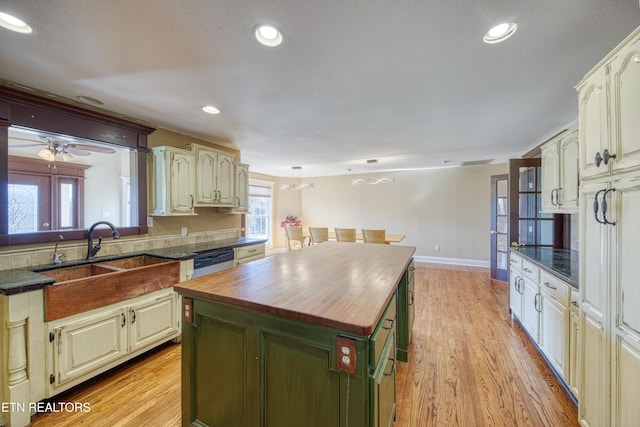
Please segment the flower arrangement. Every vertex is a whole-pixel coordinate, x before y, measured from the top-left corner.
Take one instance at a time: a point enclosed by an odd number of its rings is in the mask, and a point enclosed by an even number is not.
[[[281,223],[280,225],[282,228],[290,226],[301,226],[302,222],[295,216],[291,215],[292,216],[287,216]]]

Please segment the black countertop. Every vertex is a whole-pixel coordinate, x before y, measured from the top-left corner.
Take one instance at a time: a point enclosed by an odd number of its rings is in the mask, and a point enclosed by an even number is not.
[[[41,289],[54,283],[52,278],[36,272],[59,268],[99,262],[140,255],[148,255],[175,260],[182,260],[194,258],[198,253],[213,250],[240,247],[267,242],[265,239],[236,238],[213,241],[209,242],[129,253],[110,256],[97,256],[93,261],[82,260],[70,261],[57,265],[50,264],[5,270],[0,270],[0,294],[11,295]]]
[[[529,259],[540,267],[553,274],[565,281],[575,288],[579,290],[579,252],[566,249],[556,249],[548,247],[529,247],[525,246],[518,248],[512,248],[513,251],[522,255]]]

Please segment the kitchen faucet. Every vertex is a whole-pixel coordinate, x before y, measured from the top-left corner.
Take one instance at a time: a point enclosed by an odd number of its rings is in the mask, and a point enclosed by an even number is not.
[[[113,238],[117,239],[121,236],[114,225],[109,222],[105,221],[99,221],[90,226],[88,231],[88,235],[87,260],[93,260],[98,251],[101,249],[101,245],[102,237],[98,237],[98,241],[97,245],[93,246],[93,232],[96,226],[102,224],[106,225],[111,228]]]
[[[54,265],[58,265],[62,263],[61,258],[65,256],[65,254],[63,253],[58,253],[57,250],[58,245],[61,240],[64,240],[64,237],[61,235],[59,235],[54,248],[53,261]]]

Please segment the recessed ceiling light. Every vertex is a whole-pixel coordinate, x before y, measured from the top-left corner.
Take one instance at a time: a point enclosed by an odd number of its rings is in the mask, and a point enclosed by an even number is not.
[[[206,106],[202,108],[203,111],[210,114],[219,114],[220,112],[221,111],[217,108],[213,106]]]
[[[517,24],[513,23],[502,23],[492,28],[484,35],[483,40],[486,43],[492,44],[501,42],[505,40],[515,33],[517,28]]]
[[[30,26],[20,19],[14,16],[10,15],[6,13],[0,12],[0,26],[15,32],[17,32],[25,34],[29,34],[33,33],[33,29]]]
[[[262,44],[269,47],[275,47],[279,45],[283,42],[283,35],[281,31],[277,28],[273,26],[267,25],[260,25],[255,28],[254,34],[257,40]]]
[[[78,96],[75,98],[84,103],[85,103],[93,105],[103,105],[105,104],[101,101],[95,98],[87,96],[84,96],[80,95],[82,96]]]

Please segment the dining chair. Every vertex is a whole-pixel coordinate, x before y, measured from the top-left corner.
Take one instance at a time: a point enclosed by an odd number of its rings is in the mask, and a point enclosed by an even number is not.
[[[362,234],[364,243],[371,243],[386,244],[386,231],[384,230],[362,229]]]
[[[303,235],[303,230],[301,226],[286,226],[285,229],[287,240],[287,248],[289,252],[294,248],[304,248],[306,239]],[[295,243],[292,245],[293,242],[298,242],[297,246]]]
[[[353,228],[335,228],[336,241],[340,242],[356,242],[356,230]]]
[[[309,227],[310,235],[311,236],[310,243],[311,244],[321,243],[329,241],[328,232],[328,228],[324,227]]]

